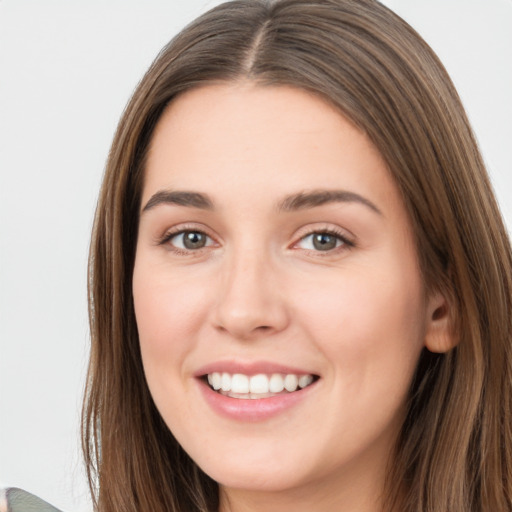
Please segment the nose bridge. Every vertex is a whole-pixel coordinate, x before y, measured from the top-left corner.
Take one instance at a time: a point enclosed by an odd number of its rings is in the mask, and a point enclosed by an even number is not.
[[[282,330],[287,322],[287,315],[285,301],[279,289],[279,271],[269,251],[262,247],[255,248],[253,244],[247,243],[232,249],[223,264],[216,314],[216,323],[219,328],[229,332],[237,338],[248,338],[262,332],[270,333]]]

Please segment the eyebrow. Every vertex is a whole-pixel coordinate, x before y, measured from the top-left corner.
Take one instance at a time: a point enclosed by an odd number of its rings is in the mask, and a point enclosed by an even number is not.
[[[278,209],[284,211],[293,211],[316,207],[331,203],[358,203],[364,205],[379,215],[383,215],[380,209],[372,202],[366,198],[356,193],[343,190],[315,190],[308,192],[302,192],[288,196],[278,204]]]
[[[198,192],[161,190],[153,194],[142,210],[143,213],[159,205],[164,204],[178,205],[206,210],[213,210],[214,208],[212,200],[206,195]]]
[[[286,197],[278,203],[278,210],[288,212],[307,209],[316,207],[331,203],[358,203],[364,205],[379,215],[383,215],[379,208],[372,202],[366,198],[356,193],[343,190],[315,190],[307,192],[300,192]],[[143,213],[159,205],[164,204],[176,205],[207,210],[214,210],[214,204],[208,195],[199,192],[162,190],[153,194],[142,210]]]

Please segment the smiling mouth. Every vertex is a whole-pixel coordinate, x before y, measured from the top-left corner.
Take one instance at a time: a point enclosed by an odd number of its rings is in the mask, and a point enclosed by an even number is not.
[[[203,378],[210,388],[218,393],[232,398],[243,399],[255,399],[268,398],[284,394],[288,394],[296,392],[306,388],[318,380],[318,376],[311,374],[284,374],[280,373],[248,375],[237,373],[233,374],[225,372],[214,372],[206,375]]]

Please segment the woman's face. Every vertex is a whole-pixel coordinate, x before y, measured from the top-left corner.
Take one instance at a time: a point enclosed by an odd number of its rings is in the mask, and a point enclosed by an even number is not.
[[[324,101],[303,91],[288,87],[266,87],[244,83],[206,86],[181,95],[163,114],[153,137],[147,162],[133,282],[134,301],[144,367],[151,394],[169,429],[197,464],[222,486],[223,492],[288,491],[342,489],[345,482],[356,493],[372,496],[380,490],[388,455],[402,423],[407,392],[432,320],[432,305],[426,299],[409,222],[400,195],[379,153],[364,134]]]

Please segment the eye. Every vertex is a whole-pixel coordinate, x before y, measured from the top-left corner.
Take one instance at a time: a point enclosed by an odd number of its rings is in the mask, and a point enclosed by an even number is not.
[[[168,242],[177,249],[186,250],[198,250],[213,244],[213,240],[206,234],[200,231],[190,230],[186,230],[168,236],[164,242]]]
[[[323,231],[321,232],[315,232],[303,237],[297,244],[296,247],[307,250],[327,252],[342,246],[344,245],[349,246],[353,246],[346,238],[339,234]]]

